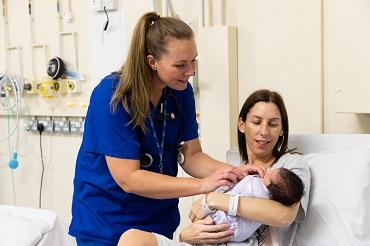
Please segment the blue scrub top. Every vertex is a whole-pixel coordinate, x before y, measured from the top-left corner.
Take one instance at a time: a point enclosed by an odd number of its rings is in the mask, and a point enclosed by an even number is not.
[[[101,81],[92,92],[86,117],[82,143],[77,158],[75,172],[72,208],[72,221],[68,233],[80,239],[92,240],[107,245],[116,245],[122,233],[128,229],[135,228],[164,235],[170,239],[179,224],[180,219],[178,207],[178,199],[152,199],[126,192],[119,187],[113,179],[108,169],[105,156],[127,159],[139,160],[144,151],[152,156],[154,160],[152,165],[144,169],[159,173],[159,154],[148,119],[146,125],[148,130],[143,137],[140,130],[131,128],[133,127],[127,123],[132,119],[120,103],[115,111],[111,111],[110,100],[119,82],[119,74],[113,73]],[[198,137],[198,126],[196,120],[194,97],[192,87],[189,83],[184,91],[177,91],[165,87],[161,102],[166,98],[167,104],[167,114],[175,114],[175,120],[168,117],[165,132],[165,138],[163,162],[163,174],[177,176],[176,147],[179,142],[192,140]],[[159,143],[162,137],[163,120],[158,119],[159,109],[151,105],[151,113]],[[167,95],[170,90],[172,95]]]

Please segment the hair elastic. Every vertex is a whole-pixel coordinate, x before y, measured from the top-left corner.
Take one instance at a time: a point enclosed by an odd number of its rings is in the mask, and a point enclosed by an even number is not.
[[[159,15],[157,16],[153,19],[153,20],[151,24],[152,26],[160,17],[160,15]]]

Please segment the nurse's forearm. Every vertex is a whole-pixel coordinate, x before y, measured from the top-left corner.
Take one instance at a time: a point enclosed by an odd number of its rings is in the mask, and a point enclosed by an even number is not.
[[[183,152],[185,156],[185,161],[183,165],[183,169],[190,175],[194,177],[201,178],[206,177],[215,172],[218,168],[223,167],[229,167],[231,166],[223,162],[218,161],[212,158],[203,152],[200,144],[199,139],[192,139],[194,140],[187,141],[184,146]]]
[[[174,177],[160,174],[143,170],[137,170],[127,177],[124,181],[116,181],[121,188],[126,192],[135,194],[151,198],[164,199],[190,196],[200,194],[204,192],[202,189],[202,180],[195,178],[186,178]]]
[[[188,174],[194,177],[201,178],[206,177],[210,175],[215,172],[218,168],[223,167],[230,167],[230,165],[220,161],[218,161],[212,158],[206,154],[202,152],[197,152],[190,156],[185,159],[185,164],[184,162],[183,168]]]
[[[179,178],[161,174],[141,169],[140,168],[140,164],[138,160],[124,159],[113,157],[105,156],[108,168],[114,180],[124,191],[152,198],[169,198],[190,196],[203,193],[207,193],[215,189],[220,186],[227,185],[235,182],[235,175],[229,170],[220,170],[209,177],[200,179],[196,178]]]

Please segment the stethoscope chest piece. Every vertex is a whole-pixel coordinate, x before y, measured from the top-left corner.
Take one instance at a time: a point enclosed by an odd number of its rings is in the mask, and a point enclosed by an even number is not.
[[[145,153],[141,155],[140,159],[140,163],[141,167],[142,167],[146,168],[151,166],[153,162],[153,158],[150,154],[146,153]]]
[[[184,164],[185,158],[184,154],[182,152],[185,143],[184,142],[180,142],[177,147],[177,164],[180,165]]]
[[[177,162],[180,166],[181,165],[184,163],[185,159],[184,154],[181,152],[179,152],[177,156]]]

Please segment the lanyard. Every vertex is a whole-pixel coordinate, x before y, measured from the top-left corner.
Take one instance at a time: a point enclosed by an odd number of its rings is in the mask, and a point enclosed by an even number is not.
[[[159,143],[158,139],[154,125],[152,118],[153,117],[149,117],[151,127],[156,145],[159,154],[159,158],[160,160],[159,165],[160,173],[163,174],[163,159],[164,145],[165,137],[166,119],[168,117],[163,117],[163,123],[162,136],[161,143]],[[166,94],[164,97],[164,114],[162,115],[166,116],[167,112],[167,107]],[[162,108],[161,109],[162,111]]]

